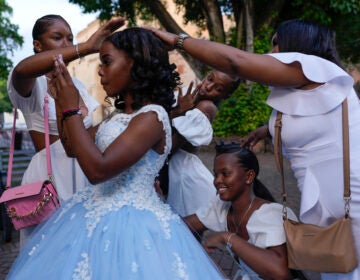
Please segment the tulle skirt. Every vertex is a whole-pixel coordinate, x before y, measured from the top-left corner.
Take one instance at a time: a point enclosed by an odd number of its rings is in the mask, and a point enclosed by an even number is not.
[[[224,275],[220,271],[180,218],[176,216],[168,221],[166,230],[153,211],[138,209],[129,205],[108,212],[95,221],[97,226],[89,225],[89,217],[86,218],[87,211],[80,201],[65,211],[59,209],[47,222],[37,227],[31,238],[14,263],[7,279],[114,279],[155,279],[159,280],[186,279],[225,279]]]

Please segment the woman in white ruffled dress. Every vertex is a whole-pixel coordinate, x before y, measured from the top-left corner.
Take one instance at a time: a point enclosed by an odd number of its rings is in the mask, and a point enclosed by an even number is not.
[[[301,192],[300,221],[326,226],[344,215],[343,185],[342,104],[343,100],[347,98],[349,111],[350,151],[350,179],[351,191],[350,214],[352,221],[352,228],[359,262],[360,259],[360,103],[353,87],[354,79],[343,70],[335,47],[335,34],[330,30],[314,23],[302,20],[290,20],[281,24],[273,37],[273,49],[271,54],[263,55],[250,53],[219,43],[193,38],[188,38],[154,29],[152,30],[172,47],[179,46],[190,55],[209,65],[226,73],[271,86],[271,94],[266,102],[274,109],[268,125],[250,134],[243,145],[253,145],[260,139],[274,133],[274,121],[277,109],[283,113],[282,139],[285,156],[289,159]],[[360,266],[350,273],[322,273],[322,279],[360,279]]]

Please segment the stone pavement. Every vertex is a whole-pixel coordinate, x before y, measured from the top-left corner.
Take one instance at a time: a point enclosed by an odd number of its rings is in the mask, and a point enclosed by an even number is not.
[[[258,152],[257,154],[260,165],[259,179],[264,183],[275,197],[277,201],[281,201],[281,193],[280,176],[276,168],[273,154],[270,150],[265,152]],[[20,236],[15,232],[13,235],[13,239],[11,243],[4,244],[0,240],[0,280],[4,280],[12,263],[18,253],[19,247],[18,241]],[[293,209],[297,215],[299,212],[299,208],[300,194],[296,186],[295,180],[289,166],[288,162],[284,161],[285,179],[288,195],[288,206]],[[228,278],[232,279],[237,270],[236,264],[233,260],[230,255],[225,252],[217,251],[210,255],[215,262],[219,265]],[[210,147],[202,149],[199,155],[206,165],[211,171],[213,170],[214,148],[212,144]],[[309,280],[320,280],[319,274],[306,272],[306,274]]]

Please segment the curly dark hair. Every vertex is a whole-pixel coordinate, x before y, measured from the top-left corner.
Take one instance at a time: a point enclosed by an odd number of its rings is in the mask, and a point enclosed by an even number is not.
[[[326,27],[308,20],[296,19],[291,19],[280,24],[276,31],[277,35],[277,42],[280,52],[298,52],[306,54],[318,56],[334,63],[343,68],[335,44],[335,32]]]
[[[131,77],[134,82],[130,91],[134,101],[132,105],[134,110],[138,109],[143,106],[146,102],[153,102],[164,107],[168,113],[175,102],[174,93],[175,88],[180,84],[180,78],[179,74],[176,70],[176,64],[170,64],[168,52],[163,42],[150,31],[139,27],[133,27],[112,34],[105,40],[112,43],[118,49],[124,50],[134,62],[131,72]],[[121,94],[115,99],[115,105],[121,103],[122,98]]]
[[[257,158],[255,154],[250,150],[246,148],[242,148],[239,143],[235,142],[231,142],[227,143],[221,141],[216,144],[216,157],[222,154],[229,153],[234,154],[237,158],[240,165],[246,170],[253,170],[255,173],[255,177],[253,185],[253,191],[256,196],[272,202],[276,201],[275,200],[271,193],[261,181],[257,177],[259,173],[259,163]]]

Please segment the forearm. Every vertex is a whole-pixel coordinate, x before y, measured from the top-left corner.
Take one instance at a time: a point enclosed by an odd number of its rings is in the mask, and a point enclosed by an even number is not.
[[[70,157],[74,157],[74,154],[72,150],[70,145],[69,145],[67,137],[68,133],[66,130],[66,127],[63,126],[63,122],[62,118],[63,118],[62,112],[57,103],[55,103],[56,111],[57,126],[60,139],[65,151],[67,156]]]
[[[23,60],[15,67],[13,77],[16,78],[21,78],[25,79],[38,77],[47,73],[53,69],[54,61],[54,57],[61,54],[65,63],[68,63],[79,58],[95,52],[97,50],[93,50],[89,44],[85,43],[80,43],[80,44],[63,48],[45,51],[31,56]]]
[[[99,182],[97,171],[102,169],[98,167],[101,165],[101,160],[103,156],[101,152],[95,144],[94,140],[86,129],[84,125],[82,120],[81,115],[76,114],[67,118],[62,121],[62,125],[64,133],[64,137],[62,137],[62,141],[66,140],[65,141],[65,146],[63,142],[63,144],[66,151],[76,158],[84,173],[89,179],[93,183]],[[106,179],[105,177],[100,180]]]
[[[237,257],[238,257],[242,260],[258,274],[264,279],[289,279],[289,271],[287,267],[286,250],[280,246],[273,250],[271,249],[264,249],[253,245],[248,242],[244,239],[236,235],[231,236],[227,231],[223,236],[224,243],[229,242],[231,245],[231,249]]]
[[[281,62],[275,58],[268,55],[250,53],[227,45],[202,39],[189,38],[184,41],[183,48],[190,55],[204,63],[209,65],[214,68],[233,76],[271,86],[290,87],[297,87],[302,86],[310,82],[303,73],[299,63],[286,64]]]

